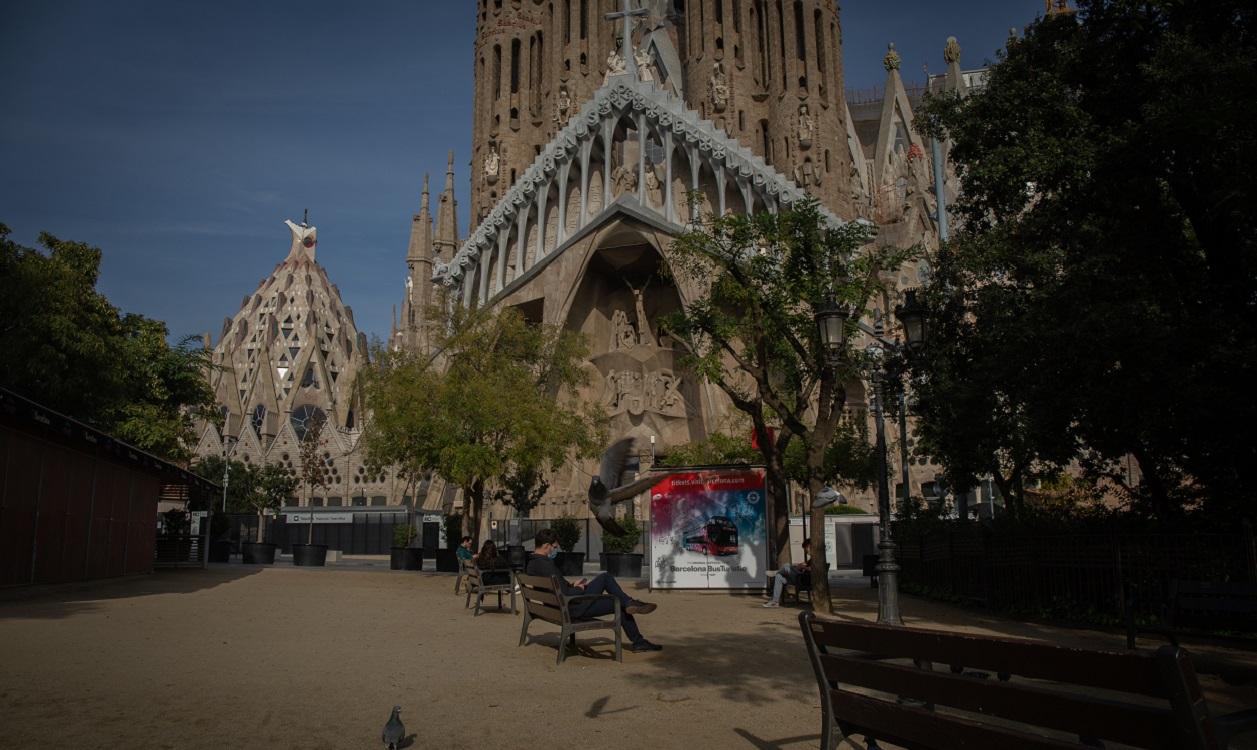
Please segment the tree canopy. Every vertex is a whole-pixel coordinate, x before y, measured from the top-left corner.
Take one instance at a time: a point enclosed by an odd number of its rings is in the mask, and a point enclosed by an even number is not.
[[[1203,502],[1223,513],[1253,514],[1251,467],[1257,464],[1257,401],[1250,392],[1257,373],[1257,225],[1252,220],[1257,149],[1257,7],[1242,0],[1080,0],[1078,16],[1047,16],[1010,41],[981,92],[930,98],[921,118],[926,130],[952,141],[950,157],[961,179],[960,229],[939,258],[937,274],[926,295],[934,327],[915,377],[925,447],[943,460],[953,484],[962,487],[991,472],[1019,497],[1016,478],[1054,470],[1076,458],[1095,476],[1126,484],[1118,459],[1133,455],[1143,480],[1128,487],[1135,506],[1162,517]]]
[[[166,459],[181,460],[189,458],[195,418],[213,416],[213,396],[206,379],[208,359],[204,350],[191,339],[170,347],[165,323],[139,315],[121,313],[96,289],[102,252],[84,243],[65,241],[43,232],[38,240],[47,253],[20,245],[9,238],[9,228],[0,223],[0,362],[0,385],[98,428]]]
[[[779,563],[789,560],[787,478],[803,481],[814,497],[828,482],[841,481],[838,470],[858,463],[836,455],[833,446],[854,446],[836,438],[852,430],[851,421],[865,418],[846,411],[847,388],[861,381],[861,357],[848,348],[836,363],[828,363],[816,322],[816,313],[830,301],[849,309],[848,332],[854,335],[856,320],[868,314],[870,301],[881,288],[878,269],[899,267],[908,254],[894,249],[869,247],[870,231],[859,223],[830,226],[813,200],[775,213],[713,217],[675,240],[667,252],[673,274],[699,290],[681,311],[667,318],[666,327],[686,351],[682,365],[720,388],[736,408],[751,418],[766,469],[771,529],[770,546]],[[828,589],[822,581],[815,584],[818,601],[828,607]],[[823,565],[823,549],[816,561]]]
[[[508,494],[533,501],[536,485],[573,455],[592,456],[598,451],[598,419],[594,407],[575,401],[573,394],[588,378],[582,367],[588,348],[580,334],[557,326],[529,323],[516,310],[468,310],[456,305],[449,314],[436,306],[431,311],[434,358],[403,351],[379,351],[365,386],[366,403],[373,413],[365,435],[369,461],[381,465],[394,464],[412,482],[432,473],[463,489],[470,534],[478,538],[485,493],[499,486]]]

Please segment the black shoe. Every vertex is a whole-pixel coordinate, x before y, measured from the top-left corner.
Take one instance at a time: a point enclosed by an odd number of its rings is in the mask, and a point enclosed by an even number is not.
[[[639,652],[660,651],[664,648],[662,646],[643,639],[643,640],[630,644],[628,650],[632,652]]]
[[[653,603],[649,603],[636,600],[632,600],[625,608],[626,613],[634,615],[645,614],[649,614],[657,609],[657,605]]]

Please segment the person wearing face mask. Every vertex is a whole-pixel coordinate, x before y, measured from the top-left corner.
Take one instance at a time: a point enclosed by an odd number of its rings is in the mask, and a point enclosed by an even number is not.
[[[607,593],[619,599],[622,607],[622,627],[630,642],[629,650],[635,652],[657,651],[662,650],[662,646],[652,643],[641,634],[634,615],[650,614],[658,605],[634,599],[624,592],[614,577],[605,572],[588,581],[583,579],[575,584],[569,583],[561,574],[554,560],[559,551],[558,536],[553,530],[546,528],[538,531],[535,537],[534,553],[529,556],[525,570],[528,575],[556,578],[565,595],[570,596],[585,594],[593,595]],[[592,601],[583,601],[572,604],[570,614],[575,618],[595,617],[614,614],[614,603],[606,598]]]

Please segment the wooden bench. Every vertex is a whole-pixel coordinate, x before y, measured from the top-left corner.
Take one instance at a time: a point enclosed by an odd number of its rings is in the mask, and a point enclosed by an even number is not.
[[[1218,717],[1211,717],[1187,651],[1168,645],[1155,652],[1099,652],[1010,639],[970,636],[930,630],[823,619],[805,610],[798,619],[820,691],[822,711],[822,749],[829,750],[844,736],[863,735],[870,750],[881,740],[914,750],[996,749],[1047,750],[1104,746],[1106,742],[1160,750],[1223,750],[1234,735],[1257,729],[1257,709]],[[951,667],[934,671],[934,662]]]
[[[1257,645],[1257,594],[1257,583],[1220,583],[1176,580],[1170,583],[1169,595],[1161,611],[1161,623],[1154,625],[1137,625],[1135,619],[1136,600],[1128,594],[1126,611],[1127,647],[1135,648],[1138,632],[1154,633],[1167,637],[1172,645],[1178,645],[1181,636],[1198,636],[1251,648]],[[1248,634],[1247,638],[1222,636],[1218,631],[1228,631]]]
[[[787,604],[791,596],[791,591],[793,588],[793,597],[796,604],[801,604],[801,595],[807,593],[809,604],[811,603],[812,584],[811,571],[797,574],[795,583],[790,583],[788,579],[783,590],[781,604]],[[767,575],[767,595],[771,597],[774,589],[777,572],[773,571]]]
[[[608,594],[567,596],[563,594],[559,579],[517,573],[516,578],[523,601],[524,614],[519,646],[527,644],[529,624],[536,619],[558,626],[560,630],[557,664],[561,664],[565,660],[567,643],[575,649],[577,632],[600,629],[613,629],[616,661],[622,661],[622,614],[619,599]],[[571,616],[570,605],[575,602],[599,600],[608,598],[614,602],[614,613],[612,619],[598,618],[575,618]]]
[[[498,602],[497,606],[500,611],[503,607],[502,600],[503,594],[510,594],[512,614],[517,611],[516,606],[515,587],[511,580],[511,573],[509,569],[501,569],[482,571],[473,563],[465,566],[464,570],[465,578],[466,595],[465,608],[470,607],[472,596],[476,601],[473,616],[479,615],[485,595],[496,594]],[[485,573],[499,573],[507,575],[507,579],[504,583],[486,584],[482,581]]]
[[[467,576],[468,568],[472,562],[468,560],[464,560],[460,558],[458,561],[459,565],[459,570],[456,579],[454,589],[455,594],[459,593],[460,587],[466,578]]]

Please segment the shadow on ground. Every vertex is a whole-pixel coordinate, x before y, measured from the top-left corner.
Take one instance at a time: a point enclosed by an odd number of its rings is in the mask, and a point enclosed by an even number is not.
[[[805,701],[814,703],[819,699],[798,627],[778,622],[764,622],[751,634],[726,635],[716,632],[696,632],[686,635],[673,634],[657,638],[665,647],[665,652],[643,664],[641,670],[625,675],[626,679],[647,688],[666,686],[667,693],[683,693],[686,688],[715,688],[725,700],[757,706],[783,701]]]
[[[103,600],[124,599],[156,595],[193,594],[257,574],[263,568],[252,566],[214,566],[208,569],[188,569],[160,570],[151,574],[68,584],[8,589],[0,592],[0,619],[59,619],[94,611],[100,608],[96,603]]]

